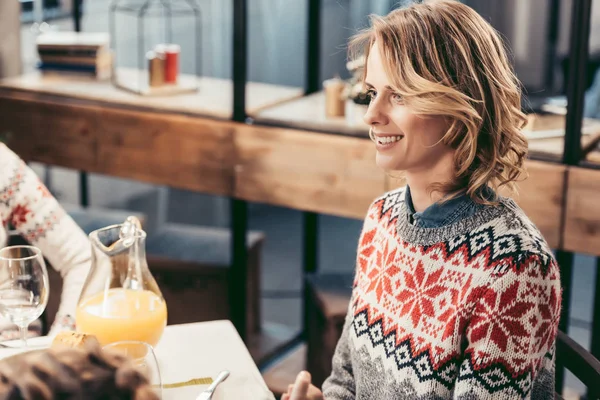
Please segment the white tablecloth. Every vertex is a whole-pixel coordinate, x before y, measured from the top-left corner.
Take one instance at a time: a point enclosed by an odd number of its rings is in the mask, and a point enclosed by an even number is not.
[[[155,350],[159,363],[163,384],[183,382],[196,378],[209,377],[216,378],[220,371],[226,369],[230,371],[230,375],[226,381],[221,383],[213,396],[213,400],[274,400],[274,396],[268,389],[248,351],[231,322],[227,321],[206,322],[168,326]],[[195,400],[198,394],[209,385],[200,385],[171,389],[163,390],[163,400]],[[50,345],[50,340],[44,337],[29,340],[30,347],[38,348]],[[21,352],[17,350],[0,348],[0,359]],[[9,344],[18,345],[18,342]]]

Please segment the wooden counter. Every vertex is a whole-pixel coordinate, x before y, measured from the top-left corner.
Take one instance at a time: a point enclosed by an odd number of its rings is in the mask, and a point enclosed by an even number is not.
[[[564,238],[564,242],[563,246],[565,250],[600,255],[600,170],[596,170],[580,168],[570,168],[568,178],[568,184]]]
[[[367,106],[357,105],[348,100],[346,110],[346,117],[329,118],[325,116],[325,97],[323,91],[305,97],[295,98],[250,114],[253,119],[257,122],[303,130],[308,130],[368,138],[368,127],[362,119],[366,111]],[[528,126],[525,134],[529,141],[529,149],[531,157],[558,161],[562,159],[564,139],[564,123],[564,116],[535,116],[535,122]],[[600,163],[600,149],[594,149],[600,140],[600,121],[588,120],[582,138],[582,148],[592,147],[586,154],[586,160]]]
[[[5,90],[11,90],[39,95],[46,95],[59,96],[82,101],[89,101],[93,104],[124,107],[143,111],[166,112],[223,119],[230,119],[232,114],[232,81],[223,79],[203,77],[198,79],[199,88],[197,93],[184,94],[173,96],[140,96],[124,90],[117,89],[108,81],[99,81],[82,76],[59,74],[41,74],[37,71],[29,74],[14,78],[1,80],[0,87]],[[249,82],[246,89],[246,96],[247,108],[251,113],[258,113],[263,109],[294,98],[299,98],[304,93],[301,88]],[[135,75],[130,70],[129,74],[135,80]]]
[[[325,97],[323,92],[319,92],[306,96],[292,99],[273,106],[258,111],[248,113],[256,122],[277,125],[282,125],[291,128],[302,130],[311,130],[336,134],[367,138],[369,127],[364,122],[362,117],[366,111],[366,106],[357,105],[349,101],[346,104],[346,117],[326,117],[325,112]]]

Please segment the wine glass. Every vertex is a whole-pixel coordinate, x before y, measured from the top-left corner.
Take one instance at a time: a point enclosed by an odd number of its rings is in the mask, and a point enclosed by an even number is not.
[[[23,344],[23,348],[27,348],[27,333],[29,324],[41,316],[47,305],[49,293],[49,284],[46,266],[41,252],[37,247],[20,245],[7,247],[0,250],[0,314],[7,318],[13,323],[18,326]]]
[[[135,366],[141,370],[148,379],[154,391],[160,399],[162,396],[162,381],[157,358],[155,354],[152,346],[147,343],[139,341],[119,341],[104,346],[102,350],[107,350],[121,354],[133,360]]]

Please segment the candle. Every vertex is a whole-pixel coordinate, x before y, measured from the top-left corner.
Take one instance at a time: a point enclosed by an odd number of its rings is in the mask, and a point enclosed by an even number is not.
[[[164,59],[164,82],[170,84],[176,84],[177,82],[179,71],[179,64],[180,46],[175,44],[162,44],[155,46],[154,50],[157,54],[161,55]]]
[[[345,100],[343,94],[347,84],[337,76],[336,77],[323,82],[325,93],[325,112],[327,117],[343,117],[345,114]]]
[[[149,78],[149,85],[152,87],[157,87],[163,85],[165,81],[165,59],[163,55],[154,51],[150,51],[146,54],[146,58],[148,62]]]
[[[175,44],[170,44],[165,47],[165,82],[173,84],[177,83],[177,81],[179,70],[179,64],[180,46]]]

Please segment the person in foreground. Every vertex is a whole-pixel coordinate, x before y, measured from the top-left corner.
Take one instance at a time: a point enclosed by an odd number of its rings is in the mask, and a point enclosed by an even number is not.
[[[44,256],[61,275],[63,279],[63,287],[60,305],[49,334],[53,336],[61,330],[72,330],[76,327],[74,318],[76,306],[91,265],[91,246],[86,235],[60,205],[40,180],[33,170],[28,167],[22,159],[5,145],[0,142],[0,215],[2,222],[0,229],[0,247],[5,247],[9,238],[8,223],[10,223],[17,233],[30,244],[39,248]],[[0,341],[18,339],[20,330],[7,318],[0,316]],[[38,320],[29,326],[28,336],[40,336],[42,323]]]
[[[120,354],[101,350],[99,346],[88,346],[84,349],[64,348],[25,353],[0,361],[0,400],[50,400],[54,399],[75,400],[99,400],[103,399],[122,400],[159,400],[145,375],[135,367],[133,361]]]
[[[456,1],[442,0],[415,4],[372,19],[372,27],[355,38],[351,48],[365,49],[365,84],[372,99],[365,117],[377,150],[376,163],[386,171],[404,171],[406,187],[391,191],[373,202],[365,219],[357,251],[356,276],[346,322],[334,356],[332,375],[323,383],[322,392],[310,384],[310,376],[304,371],[282,399],[335,399],[553,399],[555,342],[561,307],[559,268],[543,236],[514,201],[499,194],[499,187],[510,189],[522,174],[528,144],[520,131],[526,119],[521,110],[519,83],[513,73],[503,43],[492,27],[470,8]]]

